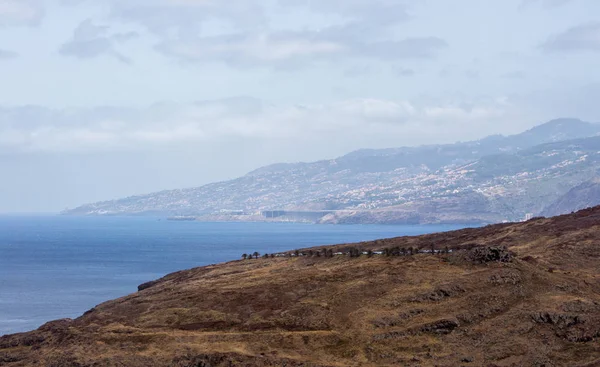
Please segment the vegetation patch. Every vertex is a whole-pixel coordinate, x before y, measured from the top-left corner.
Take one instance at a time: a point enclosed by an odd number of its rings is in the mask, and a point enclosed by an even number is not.
[[[473,263],[477,264],[481,264],[493,262],[498,262],[507,263],[512,261],[513,256],[506,246],[484,246],[480,247],[476,247],[468,251],[466,255],[467,260]]]

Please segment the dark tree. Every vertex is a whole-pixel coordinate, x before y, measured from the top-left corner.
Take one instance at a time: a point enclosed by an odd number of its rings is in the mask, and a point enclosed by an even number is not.
[[[298,256],[299,258],[300,254],[299,250],[295,250],[294,254],[297,258]]]
[[[367,255],[369,258],[373,257],[373,252],[370,248],[367,252]]]
[[[260,253],[258,252],[254,252],[253,255],[255,258],[255,259],[259,259],[258,258],[260,255]]]
[[[411,245],[408,250],[410,255],[413,255],[414,253],[414,249]]]
[[[445,253],[448,254],[450,253],[449,247],[447,245],[445,248]]]
[[[242,256],[242,257],[245,261],[248,257],[248,254],[244,253]]]
[[[308,253],[310,257],[313,257],[314,255],[314,251],[313,250],[309,250]]]
[[[432,242],[431,246],[430,251],[431,249],[431,254],[434,255],[435,255],[435,246]]]
[[[271,254],[271,256],[270,254],[271,258],[275,258],[275,254]]]

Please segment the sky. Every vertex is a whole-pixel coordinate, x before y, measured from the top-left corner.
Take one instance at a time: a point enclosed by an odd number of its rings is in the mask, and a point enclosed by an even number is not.
[[[56,212],[85,203],[168,189],[191,187],[237,177],[266,164],[334,158],[360,148],[380,148],[466,141],[491,134],[515,134],[554,118],[575,117],[600,123],[600,1],[594,0],[79,0],[0,0],[0,212]]]

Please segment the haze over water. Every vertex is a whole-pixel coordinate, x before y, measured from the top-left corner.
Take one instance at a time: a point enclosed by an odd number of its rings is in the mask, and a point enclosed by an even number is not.
[[[334,226],[294,224],[175,222],[146,217],[116,217],[0,216],[0,335],[35,329],[47,321],[63,318],[75,318],[99,303],[135,292],[139,284],[178,270],[238,259],[242,254],[251,252],[270,253],[317,245],[353,242],[405,235],[412,235],[449,230],[461,226],[386,226],[368,225]]]

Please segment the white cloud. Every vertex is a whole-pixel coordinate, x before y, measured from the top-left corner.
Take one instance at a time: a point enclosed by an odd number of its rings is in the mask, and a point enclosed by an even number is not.
[[[293,60],[340,54],[344,51],[344,45],[330,41],[307,38],[300,35],[288,34],[275,35],[262,33],[254,35],[246,34],[239,34],[183,41],[164,42],[157,48],[166,54],[189,61],[223,61],[230,64],[240,65],[272,63],[278,63]]]
[[[525,6],[538,3],[545,7],[550,8],[557,7],[568,4],[569,3],[574,2],[574,0],[522,0],[522,6]]]
[[[107,0],[111,6],[111,18],[141,26],[155,34],[159,40],[156,49],[169,57],[188,62],[220,62],[240,67],[262,67],[293,68],[309,64],[315,61],[336,61],[341,57],[377,59],[431,58],[436,56],[439,50],[447,46],[446,41],[434,36],[395,36],[390,27],[408,19],[406,8],[403,1],[393,0],[324,0],[320,1],[300,0],[233,0],[226,2],[215,0],[134,0],[123,1]],[[281,25],[276,22],[282,15],[297,10],[311,19],[316,13],[340,17],[337,22],[323,21],[308,26],[302,23],[300,15],[294,18],[299,24]]]
[[[205,21],[216,19],[225,22],[233,28],[245,28],[265,24],[266,20],[264,7],[267,1],[253,0],[230,0],[226,2],[218,0],[130,0],[124,1],[108,0],[112,7],[112,17],[129,22],[133,22],[143,26],[155,33],[165,35],[172,31],[185,32],[191,32],[198,31]]]
[[[125,33],[107,34],[110,28],[106,26],[100,26],[94,25],[90,18],[82,22],[74,31],[72,39],[64,44],[60,49],[60,53],[66,56],[72,56],[85,59],[97,57],[102,55],[106,55],[114,57],[118,60],[125,63],[130,63],[130,59],[116,50],[116,45],[137,37],[137,33]]]
[[[155,146],[210,143],[240,139],[248,141],[277,141],[289,139],[300,143],[318,139],[331,141],[332,146],[342,144],[350,149],[369,147],[437,142],[479,137],[523,124],[524,115],[520,117],[516,107],[502,99],[468,104],[421,105],[407,101],[372,99],[349,100],[323,105],[274,106],[252,98],[237,98],[228,100],[208,101],[188,104],[162,103],[143,109],[121,108],[106,108],[67,110],[51,110],[39,107],[0,108],[0,152],[57,151],[71,152],[150,149]]]
[[[18,55],[18,54],[12,51],[11,51],[0,49],[0,60],[5,59],[12,59],[17,57]]]
[[[241,33],[211,37],[202,37],[163,41],[157,48],[161,52],[169,56],[191,62],[224,62],[230,65],[239,66],[265,66],[294,67],[308,64],[318,61],[335,61],[351,58],[392,60],[412,58],[433,58],[439,51],[447,46],[444,40],[434,37],[407,38],[400,40],[372,41],[365,39],[349,38],[342,30],[334,28],[318,32],[313,31],[295,32],[277,32],[253,34],[247,33]]]
[[[392,68],[393,71],[396,75],[404,77],[410,77],[415,76],[416,73],[414,69],[402,67],[401,66],[397,66]]]
[[[600,51],[600,22],[592,22],[570,28],[567,30],[550,38],[542,47],[546,51],[554,52],[559,51]]]
[[[38,25],[44,14],[44,10],[40,1],[36,0],[0,0],[0,27],[5,26],[25,26]]]
[[[164,33],[174,30],[182,31],[199,30],[201,25],[210,20],[219,20],[227,23],[233,29],[252,29],[268,27],[272,22],[270,18],[279,11],[289,11],[300,10],[315,14],[332,14],[343,18],[353,24],[357,23],[368,24],[369,28],[379,28],[405,21],[409,18],[406,4],[410,1],[400,0],[246,0],[232,0],[225,2],[218,0],[130,0],[126,1],[110,0],[104,0],[112,6],[112,17],[126,21],[138,23],[157,33]]]

